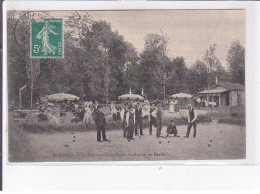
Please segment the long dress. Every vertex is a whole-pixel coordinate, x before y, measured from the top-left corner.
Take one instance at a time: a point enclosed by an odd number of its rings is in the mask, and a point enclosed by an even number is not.
[[[174,104],[171,100],[170,105],[169,112],[172,113],[176,112],[175,111],[174,108]]]
[[[53,55],[55,54],[55,50],[58,48],[56,47],[50,43],[49,38],[49,34],[51,33],[55,35],[58,35],[58,33],[57,33],[52,30],[55,27],[51,25],[50,25],[48,21],[47,22],[46,20],[45,25],[42,29],[37,35],[37,38],[42,40],[42,51],[44,54],[45,55],[50,54],[48,53],[53,53]]]
[[[144,106],[143,109],[142,113],[142,117],[146,120],[148,119],[149,121],[150,115],[150,105],[148,104]]]
[[[90,108],[91,107],[86,107],[85,110],[84,119],[83,119],[85,123],[91,123],[91,116],[92,112]]]

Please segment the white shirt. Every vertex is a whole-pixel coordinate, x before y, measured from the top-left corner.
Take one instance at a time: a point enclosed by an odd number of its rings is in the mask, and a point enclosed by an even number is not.
[[[151,116],[155,118],[157,118],[157,109],[156,108],[151,112]]]

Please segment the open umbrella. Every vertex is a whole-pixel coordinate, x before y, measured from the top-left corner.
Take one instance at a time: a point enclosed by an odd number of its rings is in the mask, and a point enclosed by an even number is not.
[[[70,94],[60,93],[56,93],[58,94],[54,94],[47,96],[48,100],[51,101],[61,102],[65,100],[71,101],[76,100],[77,100],[81,99],[77,96]]]
[[[134,94],[125,94],[120,96],[119,95],[118,99],[123,100],[144,100],[144,97],[140,96],[142,95]]]
[[[172,97],[170,98],[184,98],[191,99],[192,97],[192,95],[184,93],[178,93],[170,96]]]

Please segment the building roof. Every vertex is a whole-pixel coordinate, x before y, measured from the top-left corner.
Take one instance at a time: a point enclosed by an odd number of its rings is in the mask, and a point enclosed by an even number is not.
[[[240,90],[244,91],[245,89],[246,88],[242,85],[237,83],[221,82],[213,86],[208,89],[206,89],[202,91],[198,92],[198,94],[205,94],[220,93],[225,92],[229,90]],[[214,88],[218,87],[217,86],[223,87],[222,88],[214,89]]]
[[[220,93],[228,91],[228,89],[223,89],[225,88],[221,89],[216,89],[204,90],[200,92],[197,93],[201,94],[211,94]]]
[[[242,85],[238,83],[223,82],[221,82],[212,87],[218,86],[218,85],[223,87],[229,90],[245,90],[245,86]]]

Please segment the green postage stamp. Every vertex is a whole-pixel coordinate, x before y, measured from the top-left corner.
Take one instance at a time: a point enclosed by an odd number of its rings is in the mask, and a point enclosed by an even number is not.
[[[48,58],[59,57],[63,57],[64,50],[63,45],[64,47],[63,36],[63,23],[62,19],[60,19],[49,18],[41,21],[31,23],[31,57],[34,58]]]

